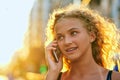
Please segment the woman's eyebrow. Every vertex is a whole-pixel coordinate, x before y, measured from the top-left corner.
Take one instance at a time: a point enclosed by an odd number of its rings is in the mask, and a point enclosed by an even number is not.
[[[78,28],[72,28],[67,31],[70,32],[70,31],[80,29]]]
[[[58,36],[63,35],[60,33],[55,34]]]
[[[68,29],[68,32],[75,30],[78,30],[80,28],[70,28],[72,29]],[[56,35],[61,35],[61,33],[57,33]]]

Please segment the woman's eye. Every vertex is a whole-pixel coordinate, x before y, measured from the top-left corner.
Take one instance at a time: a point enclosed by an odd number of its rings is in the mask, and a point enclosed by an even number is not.
[[[59,36],[58,35],[57,40],[61,40],[65,37],[62,36]]]
[[[78,32],[75,31],[71,32],[71,36],[72,34],[73,36],[77,34],[77,33]]]

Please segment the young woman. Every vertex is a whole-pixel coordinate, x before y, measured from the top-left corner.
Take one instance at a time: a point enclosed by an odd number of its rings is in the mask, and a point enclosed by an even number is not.
[[[54,11],[50,18],[48,23],[47,34],[47,43],[45,48],[46,58],[48,65],[48,72],[46,78],[46,80],[120,80],[120,73],[118,72],[112,71],[110,70],[112,65],[111,64],[110,58],[115,52],[118,46],[119,37],[117,30],[116,26],[113,23],[106,19],[102,17],[97,13],[95,11],[91,10],[86,7],[82,6],[69,5],[68,7]],[[58,61],[58,62],[55,61],[53,55],[54,57],[53,53],[58,47],[61,53],[59,60]],[[65,71],[61,73],[62,68],[63,68],[66,67],[66,71]]]

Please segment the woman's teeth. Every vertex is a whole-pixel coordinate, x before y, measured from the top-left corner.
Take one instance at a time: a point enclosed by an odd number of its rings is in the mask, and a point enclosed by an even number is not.
[[[72,47],[74,48],[70,48],[65,51],[69,52],[77,49],[77,47]]]

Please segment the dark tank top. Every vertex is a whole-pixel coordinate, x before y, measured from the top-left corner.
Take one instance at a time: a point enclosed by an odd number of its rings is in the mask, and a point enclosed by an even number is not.
[[[107,79],[105,80],[112,80],[111,75],[112,77],[112,71],[109,71],[107,77]]]
[[[112,71],[109,71],[107,75],[107,79],[105,80],[113,80],[111,79]],[[62,71],[59,75],[57,80],[61,80]]]

